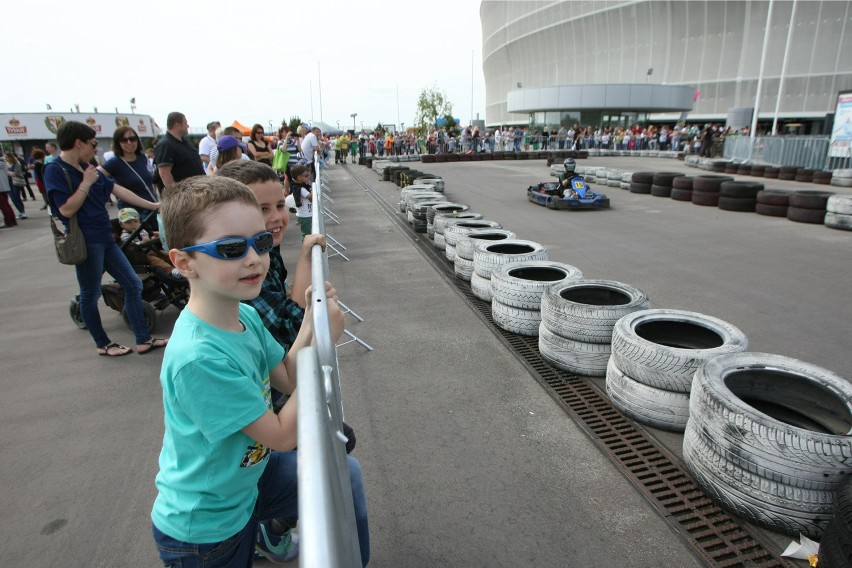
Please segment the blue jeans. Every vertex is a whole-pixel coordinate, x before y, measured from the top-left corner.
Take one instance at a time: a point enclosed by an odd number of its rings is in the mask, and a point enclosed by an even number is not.
[[[98,309],[98,301],[101,295],[102,276],[105,269],[120,285],[124,293],[124,304],[137,344],[141,344],[152,338],[144,321],[141,294],[143,284],[116,243],[104,244],[103,243],[87,244],[87,261],[75,267],[80,291],[80,306],[81,316],[98,348],[104,347],[112,343],[103,327]]]
[[[234,535],[222,542],[203,544],[187,543],[173,538],[163,533],[154,525],[153,530],[154,539],[161,559],[165,567],[216,568],[252,567],[254,559],[255,542],[258,524],[262,520],[281,517],[298,517],[297,451],[285,452],[271,452],[269,461],[258,483],[258,496],[253,513],[245,527]],[[361,557],[363,567],[368,564],[370,556],[369,530],[366,505],[366,499],[360,465],[355,458],[347,455]]]
[[[25,214],[25,210],[21,195],[24,188],[21,186],[16,186],[11,184],[10,198],[15,207],[21,215]]]

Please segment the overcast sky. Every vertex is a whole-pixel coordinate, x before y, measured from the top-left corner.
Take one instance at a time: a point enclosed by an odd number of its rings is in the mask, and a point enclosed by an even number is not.
[[[47,103],[56,111],[69,111],[77,102],[81,111],[130,112],[130,97],[136,97],[136,112],[151,115],[164,128],[167,113],[176,109],[186,114],[191,127],[203,127],[208,121],[278,124],[294,115],[352,129],[351,113],[357,113],[356,126],[373,127],[379,122],[413,124],[418,94],[426,87],[445,91],[453,106],[454,115],[465,123],[486,115],[478,0],[378,1],[348,0],[293,1],[151,0],[132,2],[122,0],[32,0],[4,5],[0,45],[7,56],[0,98],[0,112],[45,112]]]

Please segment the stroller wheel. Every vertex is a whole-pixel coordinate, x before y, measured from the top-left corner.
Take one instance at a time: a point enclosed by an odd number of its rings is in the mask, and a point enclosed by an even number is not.
[[[144,321],[149,333],[154,333],[155,329],[156,331],[158,315],[156,310],[152,304],[143,300],[142,303]],[[131,328],[131,324],[126,309],[122,309],[122,317],[128,328]]]
[[[75,297],[70,303],[69,310],[69,314],[72,320],[77,326],[78,328],[83,330],[87,329],[87,327],[81,316],[80,308],[79,297]]]

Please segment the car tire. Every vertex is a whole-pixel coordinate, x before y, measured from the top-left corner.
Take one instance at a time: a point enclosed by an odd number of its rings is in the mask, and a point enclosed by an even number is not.
[[[681,432],[685,430],[689,415],[689,395],[682,393],[667,391],[646,385],[630,378],[617,368],[616,364],[610,358],[606,371],[606,393],[615,406],[624,414],[640,423],[668,431]]]
[[[555,285],[563,285],[581,280],[583,276],[582,272],[575,267],[567,264],[550,261],[522,261],[504,264],[491,274],[491,284],[492,298],[507,306],[528,310],[541,310],[542,295],[551,287]]]
[[[833,194],[832,192],[818,191],[812,191],[797,191],[790,195],[789,202],[790,207],[819,210],[824,211],[826,210],[828,200]]]
[[[482,300],[488,302],[492,301],[490,278],[485,278],[476,273],[475,269],[471,276],[470,284],[473,295]]]
[[[850,231],[852,228],[852,215],[848,215],[830,212],[826,212],[824,219],[824,224],[828,227],[833,229]]]
[[[454,260],[454,272],[456,277],[464,281],[470,282],[473,271],[473,264],[472,260],[465,259],[456,254]]]
[[[550,364],[560,369],[583,376],[602,377],[606,376],[606,367],[611,355],[611,346],[607,343],[589,343],[576,341],[562,337],[550,331],[543,323],[538,330],[540,355]]]
[[[785,205],[771,205],[757,202],[755,208],[756,213],[766,216],[781,217],[787,218],[788,207]]]
[[[792,191],[772,189],[759,191],[756,196],[756,199],[759,204],[771,205],[789,207],[789,197],[792,193]]]
[[[850,476],[836,493],[834,500],[834,515],[823,533],[819,551],[819,567],[824,568],[852,568],[852,476]]]
[[[674,200],[691,202],[693,195],[693,190],[689,189],[681,189],[673,187],[671,191],[670,197]]]
[[[542,295],[541,301],[542,323],[553,333],[567,339],[590,343],[611,343],[613,330],[617,321],[629,313],[650,308],[650,301],[645,293],[638,289],[618,281],[589,279],[551,285]]]
[[[692,203],[701,206],[718,206],[719,196],[718,192],[706,192],[697,190],[693,190],[692,195]]]
[[[747,212],[755,212],[756,204],[756,199],[720,196],[718,204],[719,209],[728,211]]]
[[[504,264],[516,262],[548,259],[548,251],[542,244],[519,239],[511,239],[493,243],[482,243],[475,248],[473,261],[475,272],[484,278],[491,278],[492,272]]]
[[[504,304],[497,299],[493,294],[493,285],[492,288],[492,304],[491,315],[496,325],[502,329],[519,335],[530,336],[538,336],[541,318],[539,310],[523,309]]]
[[[629,190],[631,193],[642,194],[650,194],[652,186],[649,184],[637,182],[631,182]]]
[[[833,195],[829,197],[826,205],[826,209],[828,212],[846,215],[852,215],[852,196],[846,195]]]
[[[654,196],[661,197],[670,198],[673,187],[669,186],[665,186],[653,184],[651,188],[650,194]]]
[[[748,342],[744,333],[731,324],[717,318],[698,313],[671,309],[649,309],[630,313],[617,321],[613,329],[612,350],[617,367],[634,380],[664,390],[686,393],[690,390],[694,373],[703,362],[723,354],[748,350]]]
[[[743,352],[725,354],[703,364],[695,374],[690,400],[690,416],[684,440],[684,461],[706,492],[724,507],[759,525],[788,534],[803,533],[817,539],[830,518],[833,496],[848,477],[852,443],[852,383],[828,370],[791,358],[772,354]]]
[[[476,245],[486,242],[492,242],[512,239],[516,239],[517,235],[509,230],[502,229],[492,230],[471,231],[460,238],[456,246],[456,255],[468,260],[473,261],[473,257]]]
[[[816,224],[824,224],[826,212],[820,209],[801,208],[790,206],[787,211],[787,218],[792,221],[803,223]]]

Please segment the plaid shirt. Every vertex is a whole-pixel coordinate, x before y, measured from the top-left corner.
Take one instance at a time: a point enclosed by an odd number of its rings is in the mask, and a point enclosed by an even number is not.
[[[280,247],[274,247],[270,252],[270,267],[258,297],[245,302],[256,309],[264,325],[285,350],[285,356],[294,342],[302,323],[304,316],[304,310],[297,304],[287,297],[285,286],[287,272],[280,254]]]

